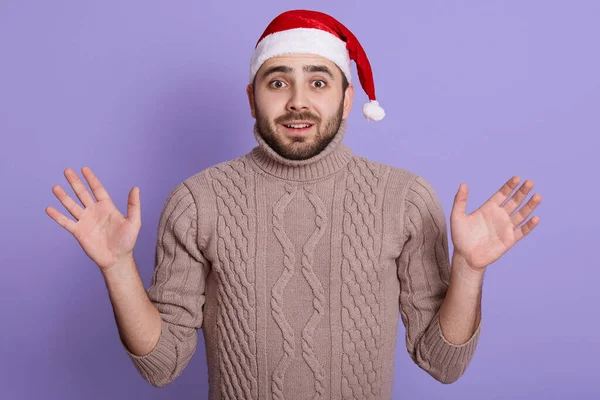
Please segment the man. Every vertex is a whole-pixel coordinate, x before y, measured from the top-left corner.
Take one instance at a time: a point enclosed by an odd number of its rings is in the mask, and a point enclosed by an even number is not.
[[[347,28],[327,14],[304,10],[287,11],[273,20],[257,43],[251,62],[247,93],[258,146],[243,156],[210,167],[186,179],[170,192],[160,217],[152,287],[144,290],[132,253],[141,224],[139,189],[130,191],[127,218],[120,214],[95,175],[86,166],[82,170],[96,198],[95,202],[72,170],[64,172],[85,209],[76,204],[57,184],[53,190],[78,223],[48,206],[47,213],[75,236],[88,255],[97,263],[106,281],[123,347],[144,379],[160,388],[180,376],[196,349],[198,327],[203,329],[207,353],[210,398],[253,399],[391,399],[393,368],[399,314],[406,329],[406,349],[417,365],[441,383],[453,383],[465,372],[473,356],[481,330],[481,288],[485,269],[538,224],[536,216],[518,228],[542,199],[537,194],[515,213],[534,184],[529,180],[510,198],[520,179],[514,176],[477,210],[466,216],[467,185],[461,185],[455,198],[450,220],[454,252],[450,262],[445,219],[441,204],[429,182],[414,173],[356,156],[342,141],[354,96],[349,60],[355,60],[362,85],[370,99],[362,112],[373,121],[385,116],[375,97],[371,68],[362,47]]]

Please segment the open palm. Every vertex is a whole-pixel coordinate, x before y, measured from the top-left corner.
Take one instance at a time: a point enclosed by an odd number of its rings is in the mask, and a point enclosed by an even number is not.
[[[519,182],[519,177],[515,176],[507,182],[487,201],[480,207],[469,215],[466,215],[467,187],[461,185],[455,199],[451,215],[451,234],[455,252],[461,255],[473,269],[481,270],[498,259],[505,253],[518,241],[530,232],[539,223],[539,217],[533,217],[519,228],[514,229],[528,217],[541,201],[541,196],[537,193],[518,212],[514,212],[533,187],[533,181],[526,181],[521,187],[509,200],[505,202]]]
[[[75,237],[86,254],[101,268],[108,269],[132,254],[141,226],[141,211],[139,193],[139,189],[135,187],[130,191],[128,201],[128,216],[124,217],[115,206],[107,192],[98,179],[88,167],[83,167],[82,172],[96,199],[93,198],[75,172],[68,167],[64,173],[72,188],[84,207],[78,204],[58,185],[53,186],[52,191],[77,222],[68,218],[51,206],[46,207],[46,213]]]

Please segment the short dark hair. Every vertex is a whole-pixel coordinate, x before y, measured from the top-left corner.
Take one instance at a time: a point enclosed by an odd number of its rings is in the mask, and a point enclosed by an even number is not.
[[[346,76],[342,71],[342,90],[344,94],[346,90],[349,85],[349,84],[348,80]],[[338,68],[339,70],[339,67]],[[340,70],[341,72],[341,69]]]

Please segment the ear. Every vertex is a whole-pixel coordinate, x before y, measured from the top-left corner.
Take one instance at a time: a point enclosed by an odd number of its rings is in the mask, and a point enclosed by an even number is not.
[[[256,118],[255,110],[254,105],[254,98],[253,85],[251,84],[249,84],[246,89],[246,91],[248,98],[249,103],[251,112],[251,116],[254,118]]]
[[[354,86],[351,82],[346,89],[345,94],[343,109],[343,119],[346,119],[348,116],[352,107],[354,95]]]

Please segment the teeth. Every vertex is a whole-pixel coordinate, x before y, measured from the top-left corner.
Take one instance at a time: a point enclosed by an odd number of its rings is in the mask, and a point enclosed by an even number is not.
[[[300,129],[298,128],[306,128],[312,126],[308,124],[293,124],[291,125],[284,125],[287,127]]]

